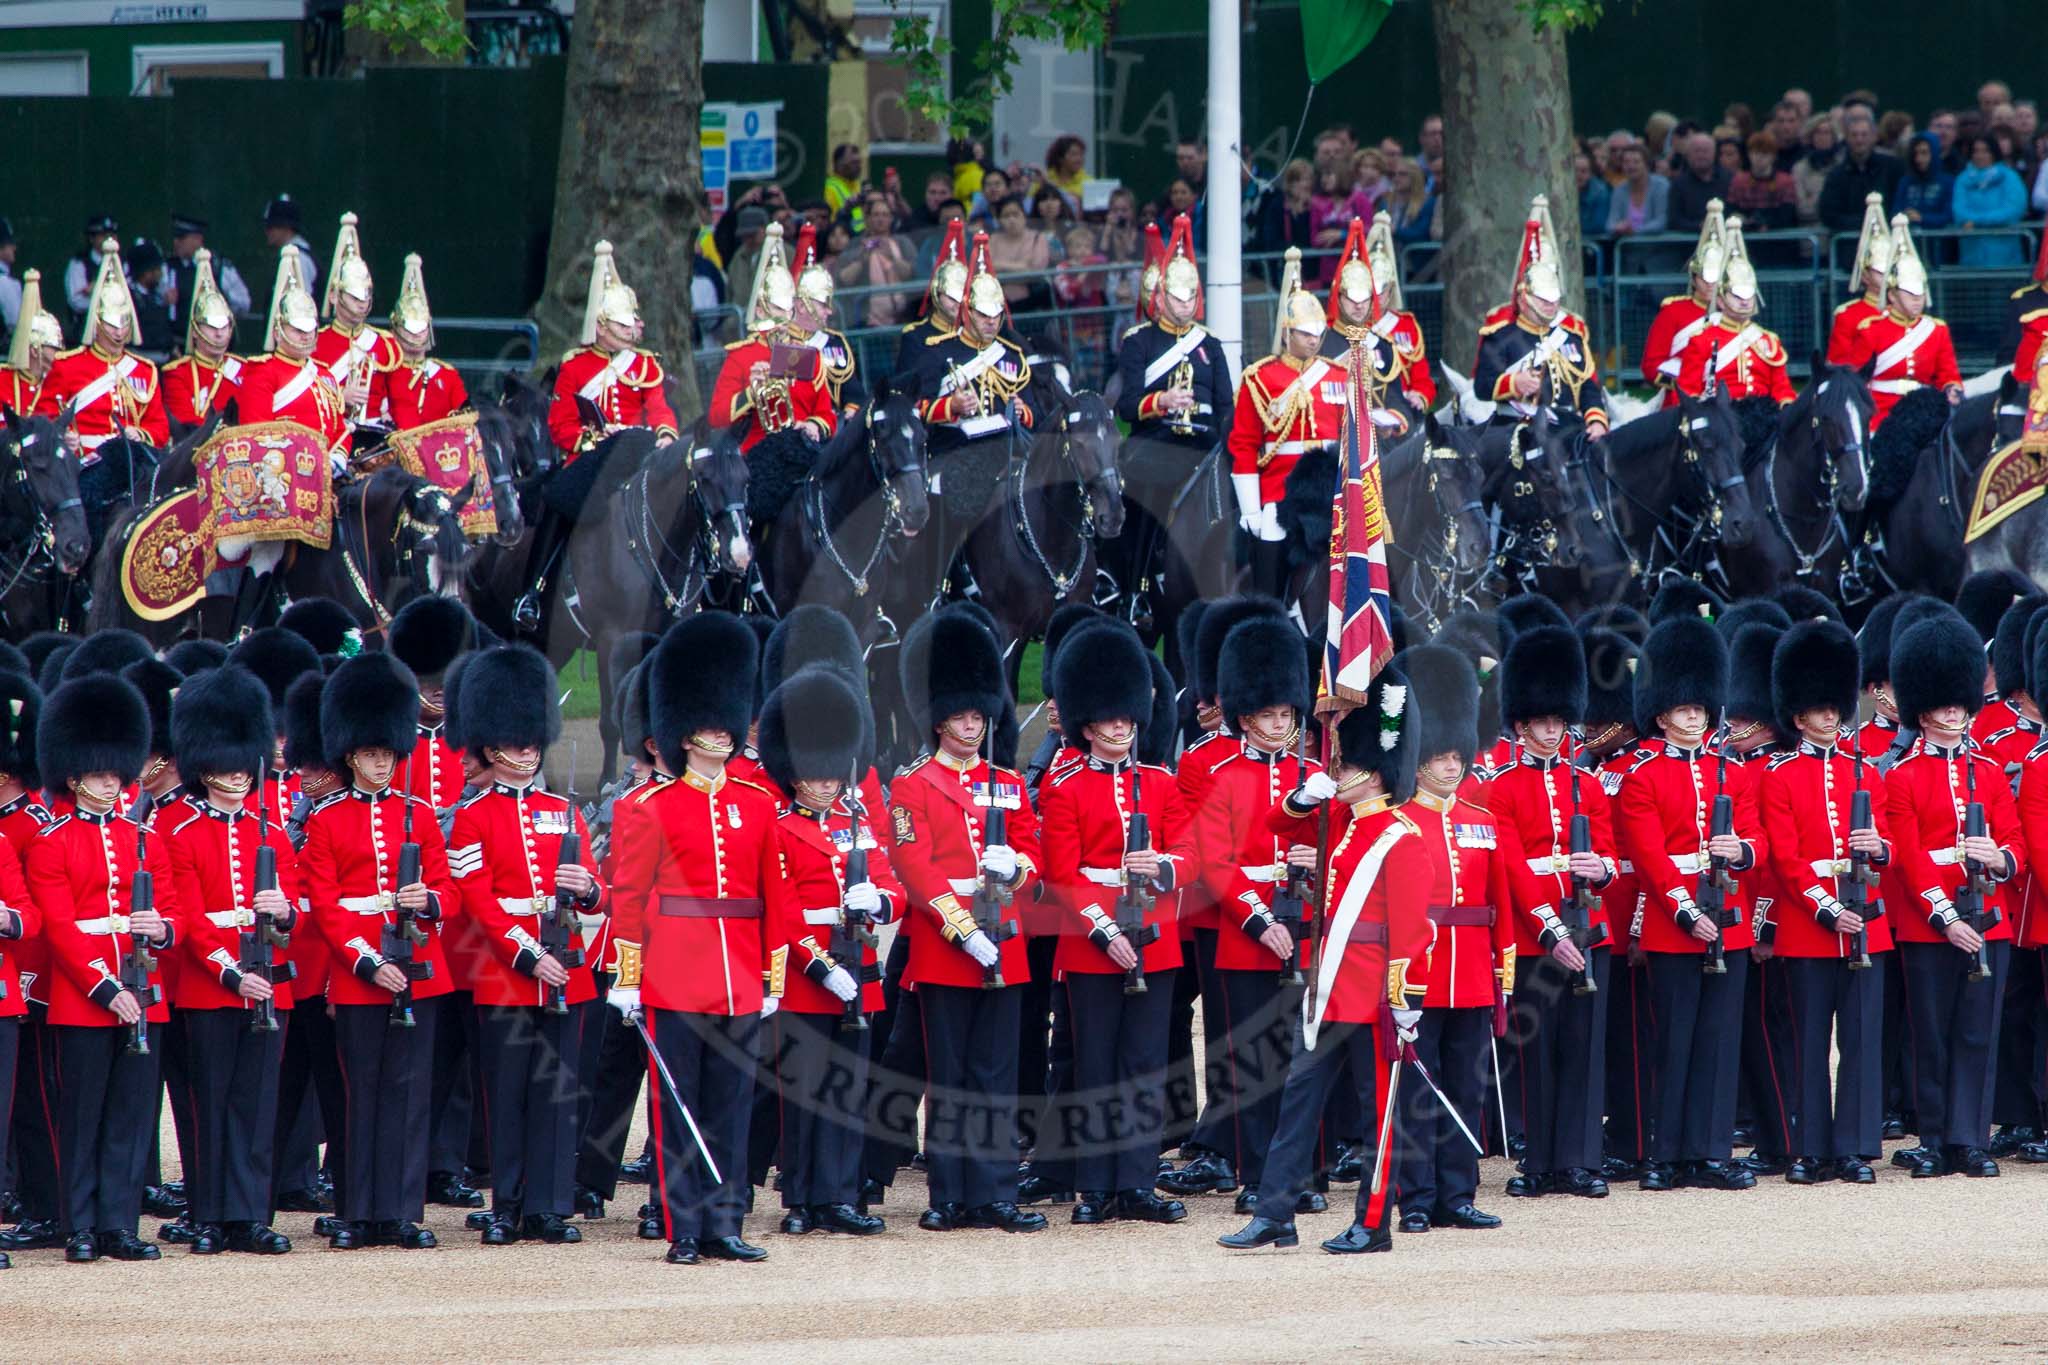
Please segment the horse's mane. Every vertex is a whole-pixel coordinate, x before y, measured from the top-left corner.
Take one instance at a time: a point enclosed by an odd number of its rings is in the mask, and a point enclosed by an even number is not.
[[[1893,501],[1903,495],[1913,475],[1921,451],[1934,441],[1951,415],[1946,395],[1938,388],[1925,387],[1906,394],[1894,407],[1870,442],[1870,498],[1880,501]]]
[[[1745,473],[1760,463],[1771,440],[1778,430],[1782,410],[1774,399],[1762,394],[1735,400],[1733,405],[1738,424],[1743,453],[1742,468]]]
[[[1607,440],[1610,456],[1616,463],[1624,463],[1672,439],[1682,410],[1675,408],[1661,408],[1610,429]]]
[[[543,480],[539,491],[543,502],[551,510],[574,524],[581,524],[588,513],[601,516],[603,497],[637,473],[653,446],[652,432],[629,430],[614,434]]]

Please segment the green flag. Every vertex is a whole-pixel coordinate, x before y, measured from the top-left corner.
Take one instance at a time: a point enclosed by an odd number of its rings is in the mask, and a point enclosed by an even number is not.
[[[1321,83],[1355,57],[1373,40],[1392,8],[1393,0],[1301,0],[1300,9],[1303,27],[1306,62],[1311,82]]]

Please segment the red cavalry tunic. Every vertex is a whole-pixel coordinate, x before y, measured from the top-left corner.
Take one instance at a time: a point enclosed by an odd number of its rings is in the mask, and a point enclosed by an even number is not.
[[[2022,315],[2020,335],[2013,362],[2013,376],[2022,387],[2031,387],[2042,356],[2043,343],[2048,340],[2048,306]]]
[[[24,929],[17,941],[0,946],[0,980],[5,980],[4,972],[17,973],[19,990],[10,990],[9,999],[47,1004],[47,938],[38,931],[42,916],[37,910],[33,926]],[[4,838],[24,875],[24,903],[33,904],[25,889],[25,866],[28,848],[41,830],[54,822],[55,816],[25,793],[0,807],[0,838]],[[6,901],[7,892],[0,888],[0,901]],[[6,902],[20,908],[22,903]]]
[[[114,359],[89,346],[61,352],[53,361],[36,404],[38,415],[56,418],[67,403],[77,403],[72,429],[80,436],[81,462],[88,465],[97,459],[96,449],[131,425],[146,432],[154,445],[167,448],[171,440],[160,388],[160,375],[154,363],[130,352]]]
[[[1004,923],[1019,924],[1022,909],[1035,899],[1042,858],[1037,823],[1019,774],[975,758],[963,767],[944,755],[926,755],[905,769],[892,784],[893,867],[905,886],[913,908],[910,955],[904,983],[978,987],[984,982],[983,968],[958,945],[975,928],[970,903],[979,881],[988,802],[998,803],[1005,812],[1005,842],[1016,854],[1020,876],[1002,913]],[[999,967],[1007,984],[1021,984],[1030,978],[1025,936],[1019,931],[999,944]]]
[[[1956,919],[1955,897],[1967,874],[1961,851],[1972,774],[1976,799],[1984,805],[1988,832],[2010,859],[2011,867],[1989,869],[1998,886],[1986,898],[1986,909],[2006,912],[1999,923],[1983,932],[1987,940],[2010,940],[2016,889],[2010,883],[2024,875],[2028,864],[2014,800],[1998,762],[1972,750],[1965,760],[1961,748],[1942,749],[1921,740],[1885,776],[1894,860],[1903,897],[1894,906],[1893,937],[1899,943],[1945,943],[1944,926]]]
[[[0,366],[0,407],[24,416],[33,414],[36,410],[43,383],[32,378],[26,372],[5,366]]]
[[[1689,293],[1664,298],[1646,334],[1641,357],[1642,381],[1662,391],[1662,406],[1676,406],[1676,394],[1683,355],[1693,338],[1706,329],[1711,310]]]
[[[453,367],[431,358],[426,358],[419,364],[403,361],[385,376],[385,415],[397,431],[410,430],[452,416],[469,403],[469,396],[460,375]]]
[[[1560,914],[1572,893],[1572,877],[1567,867],[1574,810],[1573,780],[1578,784],[1577,810],[1588,817],[1592,848],[1606,862],[1609,879],[1618,876],[1618,862],[1609,799],[1598,776],[1561,761],[1539,759],[1525,751],[1517,762],[1500,772],[1489,782],[1487,806],[1519,842],[1531,877],[1522,887],[1537,894],[1535,902],[1519,901],[1514,907],[1514,938],[1518,955],[1544,955],[1567,933]],[[1592,927],[1590,943],[1596,946],[1609,940],[1610,913],[1604,893],[1589,916]],[[1602,892],[1614,890],[1611,879]]]
[[[395,339],[388,331],[365,324],[350,331],[338,322],[331,322],[316,333],[312,357],[339,391],[345,393],[352,376],[368,370],[369,390],[360,415],[374,419],[386,410],[387,375],[400,364],[402,358]]]
[[[1400,809],[1416,826],[1431,870],[1427,909],[1436,931],[1424,970],[1425,1008],[1492,1008],[1500,992],[1511,990],[1515,932],[1511,912],[1519,894],[1533,903],[1538,894],[1527,875],[1519,838],[1488,809],[1457,795],[1447,799],[1421,791]]]
[[[1262,360],[1245,371],[1233,411],[1232,428],[1227,440],[1234,475],[1258,475],[1261,504],[1279,503],[1284,493],[1286,479],[1303,452],[1338,442],[1344,418],[1344,371],[1339,365],[1319,356],[1302,361],[1278,354]]]
[[[1172,849],[1179,867],[1193,866],[1216,904],[1219,923],[1218,969],[1279,972],[1283,962],[1258,940],[1271,921],[1270,908],[1276,888],[1287,880],[1285,858],[1290,839],[1275,833],[1267,824],[1267,816],[1282,798],[1300,786],[1304,772],[1320,772],[1320,764],[1311,759],[1303,766],[1292,749],[1270,754],[1238,739],[1223,741],[1214,760],[1209,760],[1199,804],[1190,807],[1186,829]]]
[[[121,963],[136,943],[128,928],[133,876],[138,866],[136,825],[114,813],[92,815],[76,812],[45,827],[31,846],[24,861],[28,893],[42,915],[50,969],[48,1024],[115,1028],[121,1024],[109,1006],[121,989]],[[152,949],[160,966],[149,974],[152,985],[162,989],[161,962],[176,946],[177,915],[173,874],[161,840],[149,839],[145,862],[154,883],[154,905],[172,931],[170,940]],[[152,1023],[169,1020],[169,1002],[157,1001],[146,1013]]]
[[[1914,323],[1891,311],[1869,318],[1858,328],[1848,363],[1855,368],[1874,361],[1876,366],[1870,384],[1875,406],[1870,427],[1874,434],[1903,395],[1925,386],[1944,387],[1962,382],[1949,328],[1944,321],[1925,314]]]
[[[398,923],[394,895],[408,798],[389,788],[374,794],[353,787],[317,807],[308,820],[306,841],[298,863],[314,921],[332,950],[327,995],[334,1005],[390,1004],[394,996],[371,981],[383,961],[383,930]],[[412,983],[413,998],[423,1001],[452,991],[440,922],[457,907],[443,837],[433,811],[415,800],[412,835],[421,847],[421,880],[429,892],[429,905],[415,920],[427,933],[427,942],[414,948],[415,961],[432,964],[430,977]]]
[[[286,419],[317,432],[332,450],[349,450],[351,430],[344,414],[341,392],[313,359],[294,360],[274,352],[246,362],[237,393],[237,417],[243,425]]]
[[[1055,952],[1054,969],[1056,980],[1070,973],[1109,974],[1122,972],[1107,955],[1108,943],[1122,934],[1115,922],[1131,816],[1142,812],[1149,823],[1151,844],[1165,858],[1181,823],[1171,771],[1153,765],[1107,764],[1088,756],[1047,781],[1040,798],[1040,835],[1047,889],[1068,914]],[[1141,952],[1147,972],[1177,969],[1183,961],[1175,917],[1175,898],[1169,891],[1151,896],[1142,921],[1158,934]],[[1178,862],[1172,862],[1168,885],[1179,881]]]
[[[855,847],[856,833],[867,858],[867,878],[880,895],[884,906],[874,917],[879,924],[895,920],[906,910],[909,897],[891,865],[887,841],[864,814],[858,823],[842,798],[824,813],[793,804],[779,814],[778,829],[783,874],[793,890],[795,914],[786,931],[796,971],[787,974],[782,1009],[807,1014],[839,1014],[846,1006],[820,983],[834,966],[844,966],[861,984],[861,1008],[869,1013],[884,1008],[881,980],[867,981],[867,969],[878,964],[874,949],[863,947],[859,963],[840,963],[829,952],[833,929],[843,913],[847,858]]]
[[[782,936],[794,912],[794,890],[782,875],[776,801],[766,790],[723,773],[711,781],[690,773],[642,790],[615,817],[614,942],[642,946],[642,998],[653,1008],[736,1017],[760,1011],[765,994],[780,996],[787,941]]]
[[[2048,948],[2048,886],[2040,872],[2048,867],[2048,741],[2035,747],[2023,762],[2015,802],[2016,813],[2026,850],[2029,871],[2012,926],[2013,941],[2021,948]]]
[[[1747,907],[1754,890],[1744,885],[1739,874],[1759,865],[1763,848],[1753,770],[1731,761],[1722,787],[1717,757],[1704,748],[1690,749],[1659,741],[1638,750],[1623,781],[1615,813],[1619,851],[1632,865],[1643,901],[1638,932],[1642,947],[1648,952],[1704,954],[1707,945],[1693,937],[1689,927],[1698,911],[1694,896],[1700,874],[1708,865],[1704,849],[1710,834],[1714,799],[1724,790],[1732,799],[1734,833],[1746,844],[1746,854],[1735,869],[1739,878],[1724,907],[1737,923],[1721,927],[1723,952],[1753,947],[1754,937]]]
[[[242,933],[254,930],[257,920],[252,910],[257,849],[263,845],[257,817],[246,810],[224,814],[203,799],[187,801],[165,816],[169,829],[163,837],[176,886],[181,960],[171,1000],[177,1009],[253,1009],[256,1003],[239,995]],[[280,931],[291,932],[297,925],[301,887],[297,859],[281,827],[271,827],[268,843],[277,859],[278,888],[294,908],[290,916],[276,922]],[[295,997],[290,982],[276,981],[273,1004],[279,1012],[291,1009]]]
[[[23,943],[36,940],[41,932],[41,913],[29,893],[19,856],[11,840],[0,837],[0,992],[0,1018],[24,1016],[27,1012],[27,992],[34,975],[25,984],[17,951]]]
[[[1850,861],[1848,842],[1858,775],[1854,754],[1840,745],[1823,749],[1803,740],[1797,750],[1769,758],[1758,782],[1761,824],[1771,832],[1767,851],[1781,895],[1771,915],[1776,953],[1783,957],[1838,958],[1849,956],[1853,936],[1833,930]],[[1882,838],[1891,826],[1884,781],[1873,765],[1864,763],[1861,775],[1862,788],[1871,794],[1872,823]],[[1871,953],[1890,950],[1893,941],[1888,915],[1866,920],[1866,950]]]
[[[772,344],[767,338],[753,337],[729,345],[712,394],[708,419],[713,430],[740,427],[740,451],[749,452],[769,432],[761,423],[748,383],[752,365],[770,362],[772,355]],[[837,413],[821,353],[810,350],[807,361],[809,374],[789,379],[790,424],[814,419],[823,423],[828,433],[837,429]]]
[[[1753,323],[1741,324],[1719,318],[1698,330],[1683,352],[1677,387],[1695,398],[1704,392],[1708,367],[1714,364],[1717,382],[1731,398],[1769,397],[1784,407],[1797,397],[1787,373],[1788,355],[1778,334]]]
[[[549,432],[558,447],[573,460],[592,439],[585,431],[577,400],[580,396],[593,403],[609,424],[647,427],[661,435],[676,436],[679,431],[678,421],[663,392],[664,371],[657,357],[649,352],[628,349],[611,356],[590,346],[567,352],[558,370],[548,415]]]
[[[182,429],[202,426],[211,414],[225,411],[229,403],[235,399],[245,363],[240,357],[226,354],[217,368],[195,355],[187,355],[167,363],[162,370],[163,401],[169,421]]]
[[[548,989],[532,974],[544,952],[540,940],[542,917],[553,913],[561,845],[571,831],[579,838],[579,864],[591,868],[589,832],[580,814],[565,797],[536,789],[495,783],[462,801],[455,810],[448,840],[448,865],[470,933],[451,937],[450,957],[457,960],[457,979],[467,984],[478,1006],[544,1006]],[[594,899],[577,905],[579,923],[571,942],[586,947],[596,938],[606,893],[600,880]],[[595,998],[595,984],[591,972],[571,969],[563,998],[572,1006]]]
[[[1859,331],[1865,322],[1885,314],[1883,299],[1873,300],[1866,296],[1860,296],[1837,307],[1832,317],[1825,359],[1829,365],[1852,365],[1860,363],[1854,359]]]

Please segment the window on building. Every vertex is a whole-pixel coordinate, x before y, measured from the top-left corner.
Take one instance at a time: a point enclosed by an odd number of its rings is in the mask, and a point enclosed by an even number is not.
[[[87,94],[89,73],[87,55],[81,52],[0,53],[0,97],[43,96],[83,96]]]
[[[868,113],[866,128],[869,152],[891,153],[943,153],[946,140],[943,126],[912,113],[905,101],[909,73],[890,49],[890,37],[899,14],[921,14],[929,18],[933,35],[948,35],[950,4],[938,0],[855,0],[852,36],[868,59],[866,68]]]
[[[175,79],[197,77],[261,79],[281,79],[284,74],[283,44],[275,42],[138,45],[132,49],[131,93],[141,95],[168,95]]]

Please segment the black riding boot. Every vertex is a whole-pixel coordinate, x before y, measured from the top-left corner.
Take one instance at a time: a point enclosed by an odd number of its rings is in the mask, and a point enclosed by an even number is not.
[[[1287,575],[1286,542],[1254,539],[1251,545],[1250,560],[1251,586],[1252,592],[1283,599]]]
[[[551,509],[544,508],[535,529],[534,544],[528,563],[528,575],[531,586],[514,602],[511,618],[516,629],[529,632],[537,630],[542,622],[543,607],[552,577],[558,568],[567,537],[565,520]]]

